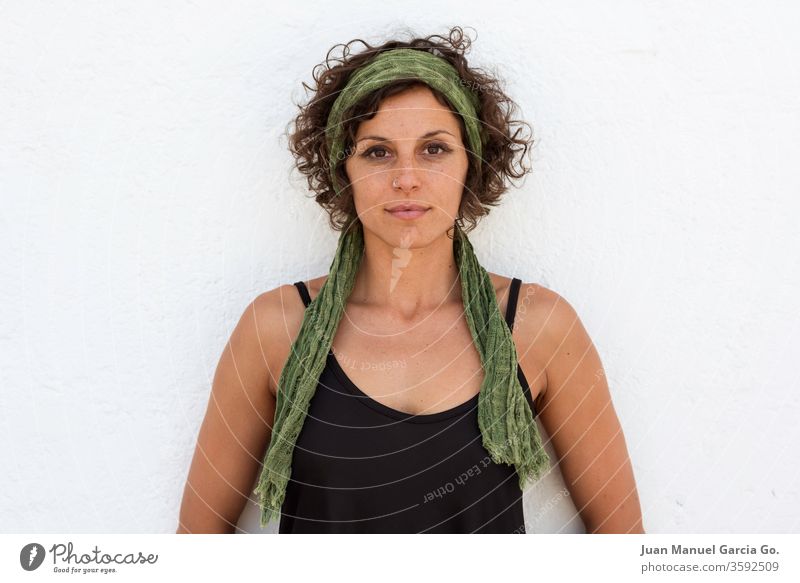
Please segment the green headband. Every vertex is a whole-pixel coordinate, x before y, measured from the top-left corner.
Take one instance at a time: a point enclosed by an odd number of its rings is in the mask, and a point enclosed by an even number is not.
[[[443,93],[464,120],[469,147],[476,158],[479,168],[482,156],[482,137],[478,115],[480,101],[474,93],[466,88],[455,68],[446,60],[423,50],[401,48],[382,52],[378,56],[355,71],[337,98],[329,114],[325,131],[330,153],[329,164],[331,181],[338,196],[342,192],[335,174],[337,165],[345,158],[342,115],[370,93],[394,81],[402,79],[416,79]]]

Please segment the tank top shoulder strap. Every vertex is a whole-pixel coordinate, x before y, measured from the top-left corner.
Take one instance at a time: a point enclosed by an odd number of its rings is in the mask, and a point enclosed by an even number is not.
[[[310,294],[306,285],[303,281],[299,281],[294,283],[298,290],[302,300],[306,308],[308,307],[311,302]]]
[[[513,331],[514,322],[519,292],[521,284],[521,279],[515,277],[511,281],[506,313],[505,317],[509,330]]]

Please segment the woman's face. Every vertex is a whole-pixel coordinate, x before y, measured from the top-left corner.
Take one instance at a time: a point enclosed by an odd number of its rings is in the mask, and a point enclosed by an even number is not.
[[[358,127],[354,154],[345,161],[345,168],[352,185],[355,209],[365,230],[384,240],[389,246],[409,248],[425,246],[451,228],[457,216],[468,168],[468,160],[456,115],[438,101],[427,86],[416,86],[382,101],[373,119],[363,121]],[[388,210],[398,205],[408,203],[420,205],[428,209],[418,217],[405,218]]]

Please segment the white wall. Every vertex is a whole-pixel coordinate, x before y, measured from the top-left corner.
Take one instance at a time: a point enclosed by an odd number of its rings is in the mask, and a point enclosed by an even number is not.
[[[306,2],[207,4],[138,2],[4,3],[0,7],[0,244],[0,368],[2,372],[0,526],[3,532],[174,532],[187,470],[218,358],[246,303],[268,288],[325,274],[337,240],[296,174],[281,134],[304,96],[300,85],[332,45],[358,37],[380,42],[401,23],[421,34],[443,33],[453,24],[476,27],[472,64],[496,69],[536,132],[535,172],[470,236],[486,269],[549,286],[574,304],[599,349],[631,453],[648,532],[788,532],[798,530],[800,492],[794,444],[798,438],[798,324],[800,164],[796,11],[790,2],[613,2],[492,2],[470,2],[336,3],[335,12]],[[529,531],[581,531],[556,474],[541,490],[525,493]],[[257,523],[250,506],[239,523],[243,531]]]

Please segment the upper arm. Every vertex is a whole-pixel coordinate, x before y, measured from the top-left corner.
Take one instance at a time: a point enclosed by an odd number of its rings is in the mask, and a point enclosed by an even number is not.
[[[537,407],[539,418],[551,440],[565,481],[588,532],[643,532],[641,511],[634,477],[623,433],[612,402],[606,377],[598,352],[573,307],[555,292],[541,288],[545,294],[538,294],[542,340],[547,347],[546,369],[547,385]]]
[[[270,321],[275,318],[280,305],[274,300],[277,289],[260,295],[246,307],[230,337],[218,362],[205,415],[201,425],[181,504],[178,533],[234,532],[237,521],[251,494],[252,487],[271,436],[275,410],[275,399],[270,387],[270,372],[267,357],[273,340],[267,332],[271,331]]]

